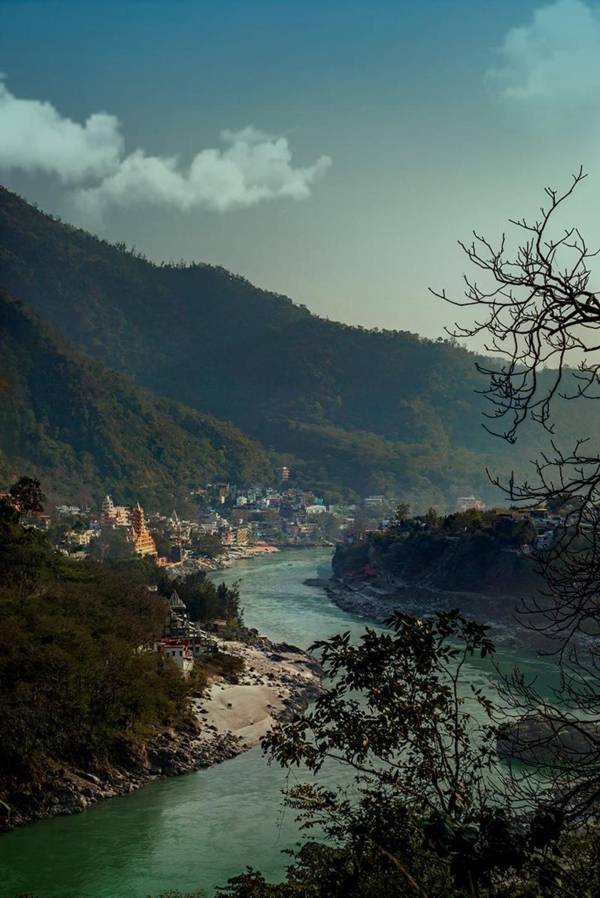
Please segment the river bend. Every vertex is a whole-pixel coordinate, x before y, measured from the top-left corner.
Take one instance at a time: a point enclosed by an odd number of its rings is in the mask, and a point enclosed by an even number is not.
[[[10,898],[23,893],[39,898],[145,898],[167,889],[192,890],[201,888],[211,895],[215,886],[249,865],[260,869],[272,879],[282,875],[289,860],[283,851],[294,846],[300,837],[291,811],[282,809],[281,796],[287,777],[277,767],[267,765],[258,747],[230,761],[207,770],[155,783],[135,793],[103,802],[78,815],[45,820],[0,837],[0,898]],[[292,550],[236,564],[234,568],[212,575],[215,580],[240,581],[245,622],[276,641],[286,641],[306,648],[314,641],[347,629],[357,637],[366,623],[338,609],[320,590],[305,586],[303,580],[328,571],[330,554],[327,550]],[[473,667],[472,680],[489,687],[490,672]]]

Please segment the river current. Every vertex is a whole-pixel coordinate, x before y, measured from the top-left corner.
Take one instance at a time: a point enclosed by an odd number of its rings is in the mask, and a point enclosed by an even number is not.
[[[229,877],[252,865],[274,879],[282,875],[290,859],[284,853],[301,839],[292,811],[282,808],[281,791],[302,774],[289,775],[266,762],[259,747],[211,769],[154,783],[135,793],[98,804],[82,814],[46,820],[0,836],[0,898],[26,894],[39,898],[147,898],[168,889],[189,890],[203,889],[209,895]],[[356,637],[364,630],[365,621],[339,610],[321,590],[305,586],[303,580],[329,571],[330,552],[323,550],[292,550],[236,564],[234,568],[211,575],[215,581],[240,582],[245,622],[276,641],[285,641],[306,648],[314,641],[347,629]],[[475,684],[490,687],[491,671],[473,666],[470,677]],[[538,669],[539,661],[527,666]]]

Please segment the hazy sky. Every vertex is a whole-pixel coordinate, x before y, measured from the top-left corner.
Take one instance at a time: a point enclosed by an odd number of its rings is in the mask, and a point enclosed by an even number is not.
[[[266,288],[285,293],[321,315],[370,326],[393,327],[437,337],[453,314],[427,294],[428,285],[459,289],[464,263],[455,242],[475,228],[494,237],[509,217],[536,212],[545,184],[562,185],[580,162],[591,174],[570,210],[592,243],[600,241],[600,4],[569,0],[545,4],[518,0],[398,0],[391,2],[332,0],[129,2],[15,2],[0,0],[0,71],[0,181],[45,208],[116,240],[124,240],[157,259],[196,259],[223,265]]]

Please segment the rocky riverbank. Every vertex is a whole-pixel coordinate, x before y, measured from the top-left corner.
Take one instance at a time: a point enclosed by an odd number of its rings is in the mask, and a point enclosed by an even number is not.
[[[587,763],[592,763],[597,748],[600,732],[597,722],[573,719],[568,716],[562,717],[554,715],[528,714],[515,721],[509,721],[501,727],[497,741],[498,756],[503,759],[512,758],[533,765],[553,765],[573,764],[583,766]]]
[[[272,643],[265,637],[258,637],[252,645],[231,641],[219,643],[220,650],[243,658],[245,667],[237,683],[228,683],[222,678],[212,679],[203,696],[192,700],[193,715],[185,725],[161,733],[149,739],[120,763],[96,764],[85,770],[54,763],[35,783],[17,783],[0,798],[0,832],[44,818],[81,812],[99,801],[132,792],[159,779],[196,771],[230,759],[256,745],[274,723],[296,709],[303,709],[320,691],[320,667],[310,656],[294,646]]]
[[[211,557],[187,558],[182,562],[175,564],[171,564],[164,568],[165,574],[173,579],[201,572],[206,574],[225,569],[242,560],[247,560],[262,556],[278,553],[280,548],[262,541],[258,541],[244,546],[228,547],[219,555],[213,558]]]
[[[492,636],[498,645],[517,648],[525,644],[532,644],[533,636],[520,628],[514,616],[519,600],[519,596],[444,590],[426,586],[410,585],[391,579],[387,583],[356,580],[350,582],[341,578],[331,577],[330,579],[316,578],[305,581],[307,585],[324,590],[332,601],[344,611],[382,623],[397,609],[409,614],[424,616],[457,608],[466,616],[482,621],[490,626]]]

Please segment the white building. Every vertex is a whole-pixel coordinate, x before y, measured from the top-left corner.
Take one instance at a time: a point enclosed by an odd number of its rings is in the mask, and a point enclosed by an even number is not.
[[[322,505],[314,504],[316,505],[311,505],[307,506],[305,510],[308,515],[316,515],[321,514],[326,512],[327,510],[326,506]]]
[[[130,526],[130,511],[128,507],[115,505],[110,495],[106,495],[105,499],[103,500],[102,507],[101,521],[104,526]]]
[[[160,642],[159,646],[164,655],[171,658],[184,677],[189,676],[194,666],[194,661],[193,652],[187,640],[183,639],[164,639]]]
[[[486,507],[484,502],[474,496],[465,496],[457,498],[456,508],[458,512],[465,512],[469,510],[483,511]]]

